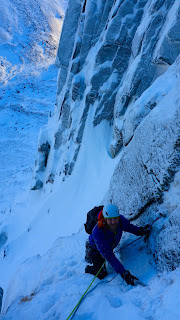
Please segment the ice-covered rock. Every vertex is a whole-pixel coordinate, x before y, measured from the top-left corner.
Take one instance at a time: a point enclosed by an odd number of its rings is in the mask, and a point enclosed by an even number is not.
[[[139,109],[140,115],[133,120],[132,114],[137,107],[136,101],[151,84],[173,64],[180,51],[179,22],[179,14],[180,6],[178,0],[161,1],[157,0],[149,1],[135,0],[115,1],[70,0],[64,22],[56,62],[59,68],[57,98],[53,117],[54,125],[54,137],[51,142],[50,160],[47,165],[43,183],[49,180],[49,175],[66,177],[72,173],[78,155],[89,110],[94,110],[93,125],[98,125],[103,119],[113,123],[113,138],[109,147],[111,157],[115,157],[123,145],[128,145],[133,133],[127,133],[127,124],[130,115],[132,123],[132,128],[136,128],[147,113],[155,106],[155,102],[148,100],[143,111]]]
[[[114,107],[114,139],[111,145],[110,149],[112,156],[115,156],[124,143],[126,144],[122,136],[122,121],[128,109],[134,102],[154,81],[159,75],[163,74],[166,70],[175,60],[180,52],[180,39],[178,35],[177,28],[180,29],[180,21],[179,17],[180,7],[178,1],[153,1],[147,5],[140,23],[133,39],[131,48],[132,52],[131,58],[129,61],[129,66],[117,93],[115,106]]]
[[[105,201],[107,202],[111,201],[117,204],[121,211],[129,218],[136,218],[148,205],[162,196],[163,191],[168,189],[168,185],[173,179],[175,172],[179,169],[180,153],[179,147],[180,129],[180,69],[179,67],[180,55],[176,62],[166,73],[157,79],[151,87],[144,92],[142,96],[138,99],[134,105],[133,111],[129,113],[124,125],[124,135],[128,137],[128,141],[130,141],[125,149],[118,165],[113,175]]]
[[[171,185],[169,191],[164,193],[164,198],[161,210],[164,210],[167,214],[167,218],[160,229],[155,232],[154,243],[152,244],[153,254],[156,262],[158,266],[159,270],[163,271],[166,270],[173,270],[180,265],[180,250],[179,252],[180,244],[180,214],[179,216],[180,208],[180,201],[179,203],[180,195],[180,172],[177,172],[175,176],[174,181]]]

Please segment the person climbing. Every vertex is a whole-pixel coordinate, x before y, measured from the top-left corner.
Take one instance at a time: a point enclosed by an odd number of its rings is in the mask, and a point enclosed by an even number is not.
[[[86,250],[85,261],[93,265],[87,265],[85,269],[85,273],[96,275],[103,264],[103,266],[98,276],[99,279],[103,279],[107,274],[105,259],[109,262],[115,271],[125,280],[127,284],[135,285],[135,279],[139,280],[134,276],[127,270],[123,266],[120,262],[116,257],[113,250],[119,243],[121,239],[123,231],[131,233],[137,236],[144,236],[149,237],[151,229],[151,225],[147,225],[144,227],[138,227],[132,224],[122,215],[120,215],[117,206],[109,204],[104,206],[102,210],[98,214],[98,222],[93,229],[91,234],[86,242]]]

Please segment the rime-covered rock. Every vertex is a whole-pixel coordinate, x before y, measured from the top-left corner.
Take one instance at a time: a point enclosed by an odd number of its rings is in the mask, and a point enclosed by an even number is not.
[[[105,202],[111,201],[118,206],[122,214],[124,214],[129,218],[134,219],[138,217],[148,205],[161,197],[164,191],[168,189],[170,182],[173,180],[175,172],[178,171],[180,162],[180,63],[180,55],[176,62],[164,75],[157,79],[151,87],[138,99],[134,105],[133,111],[127,117],[125,124],[124,136],[128,135],[128,144],[124,151],[117,167],[112,177],[109,190],[106,195]],[[164,87],[161,83],[165,83]],[[152,104],[150,108],[150,101]]]
[[[179,203],[180,195],[180,170],[175,175],[174,180],[171,184],[169,191],[164,192],[162,204],[154,204],[149,207],[145,212],[146,218],[151,219],[153,213],[162,212],[165,217],[160,219],[153,227],[152,235],[149,242],[149,247],[154,257],[157,266],[160,271],[170,270],[174,270],[175,268],[179,267],[180,261],[180,214],[179,216],[180,208],[180,201]],[[156,217],[154,216],[151,221]]]
[[[40,181],[44,182],[49,181],[49,175],[60,175],[63,179],[72,173],[81,145],[85,126],[89,110],[93,108],[94,114],[92,121],[94,126],[99,125],[101,121],[106,120],[113,124],[113,137],[109,147],[109,151],[112,158],[116,156],[121,149],[123,145],[127,146],[132,138],[134,132],[148,112],[154,108],[156,102],[147,99],[144,109],[139,106],[136,116],[137,105],[135,102],[152,83],[170,67],[174,62],[180,52],[180,39],[179,34],[180,22],[179,18],[180,6],[178,0],[161,1],[157,0],[150,1],[138,0],[113,1],[107,0],[94,1],[86,0],[69,0],[69,4],[64,21],[56,62],[59,68],[56,106],[50,123],[54,122],[54,131],[51,135],[50,147],[50,155],[42,181],[42,174]]]
[[[131,62],[116,96],[116,102],[114,108],[114,138],[110,148],[111,156],[115,156],[120,149],[125,143],[122,136],[122,123],[130,105],[131,107],[134,102],[153,82],[159,75],[163,74],[168,67],[174,62],[180,52],[180,39],[176,28],[180,29],[180,21],[179,17],[180,7],[177,1],[169,1],[152,1],[149,5],[143,16],[140,24],[134,36],[131,47],[132,53],[131,58]],[[175,35],[173,39],[172,33]]]

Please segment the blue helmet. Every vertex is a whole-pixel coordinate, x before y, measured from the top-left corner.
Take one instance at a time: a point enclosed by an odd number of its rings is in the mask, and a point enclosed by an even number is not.
[[[112,218],[119,217],[119,214],[118,207],[112,204],[108,204],[104,206],[103,211],[103,217],[106,218]]]

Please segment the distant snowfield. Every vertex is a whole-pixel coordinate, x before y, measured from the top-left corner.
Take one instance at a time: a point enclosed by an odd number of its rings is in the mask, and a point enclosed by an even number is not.
[[[1,196],[0,200],[1,214],[3,214],[9,210],[17,193],[25,191],[28,183],[30,190],[30,182],[32,178],[32,172],[34,164],[37,147],[38,136],[40,127],[47,122],[49,111],[53,109],[53,105],[55,101],[56,89],[56,81],[57,71],[53,65],[44,73],[43,77],[39,76],[35,78],[33,77],[28,77],[19,83],[20,80],[11,82],[2,88],[1,108],[0,111],[1,127],[0,142],[1,140],[0,157],[1,164],[0,171],[0,176],[1,180],[0,189]],[[47,75],[51,75],[50,79],[47,79]]]
[[[52,1],[46,0],[29,0],[25,1],[15,0],[1,0],[0,9],[1,14],[0,19],[0,56],[1,60],[0,71],[0,78],[2,83],[6,83],[10,80],[18,76],[18,75],[26,77],[32,74],[36,75],[42,72],[42,68],[48,67],[54,63],[54,59],[56,55],[56,49],[58,45],[63,20],[67,4],[67,0],[56,0]]]
[[[0,209],[1,215],[9,211],[16,195],[20,192],[24,192],[30,186],[37,147],[38,136],[40,127],[47,122],[49,112],[53,110],[56,96],[57,82],[57,70],[54,65],[63,19],[68,1],[62,0],[49,1],[47,0],[40,1],[28,0],[24,2],[17,0],[2,0],[0,4],[0,113],[0,140],[1,144],[0,153],[0,177],[1,181],[0,188]]]

